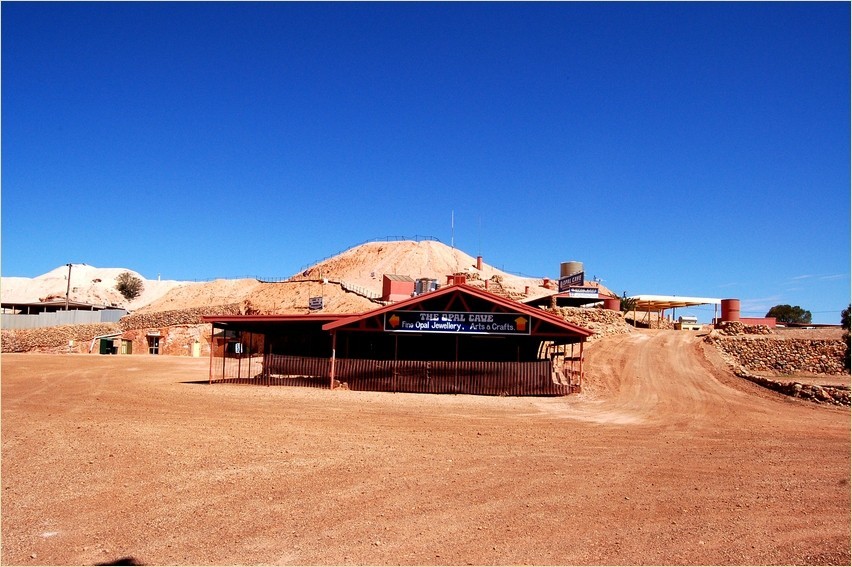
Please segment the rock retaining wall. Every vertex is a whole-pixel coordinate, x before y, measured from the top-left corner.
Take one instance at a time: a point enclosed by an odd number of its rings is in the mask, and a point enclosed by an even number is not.
[[[705,339],[713,344],[734,363],[751,371],[768,371],[783,374],[805,373],[839,375],[846,373],[844,369],[844,359],[847,347],[843,340],[817,339],[790,339],[763,337],[742,336],[728,337],[713,333]]]
[[[159,339],[158,354],[173,356],[208,356],[210,352],[211,334],[211,327],[209,323],[190,325],[176,325],[156,329]],[[135,329],[122,332],[122,338],[132,341],[134,354],[146,354],[149,350],[147,329]]]
[[[67,325],[30,329],[9,330],[4,328],[0,333],[0,341],[3,353],[30,352],[52,352],[56,353],[79,352],[88,352],[91,341],[95,337],[120,332],[119,324],[114,323],[99,323],[101,324]]]
[[[767,388],[790,396],[828,404],[850,406],[850,387],[838,385],[818,385],[758,376],[755,372],[766,371],[788,374],[808,374],[841,375],[848,373],[843,367],[847,346],[842,340],[814,339],[783,339],[768,337],[723,336],[714,332],[704,340],[714,345],[732,368],[735,374]]]
[[[244,313],[245,307],[242,303],[235,303],[226,305],[210,306],[157,312],[133,314],[124,317],[118,322],[122,331],[126,331],[138,329],[159,329],[179,325],[191,325],[203,323],[202,317],[206,315],[239,315]]]
[[[754,375],[747,372],[735,372],[740,376],[773,390],[789,396],[796,397],[820,403],[845,406],[850,406],[850,389],[846,387],[833,385],[822,385],[804,384],[796,381],[785,382]]]

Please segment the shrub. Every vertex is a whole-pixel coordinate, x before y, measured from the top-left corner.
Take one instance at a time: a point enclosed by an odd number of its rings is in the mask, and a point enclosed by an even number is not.
[[[116,279],[116,288],[126,299],[131,300],[139,296],[142,292],[144,288],[143,282],[139,277],[135,276],[129,272],[122,272]]]

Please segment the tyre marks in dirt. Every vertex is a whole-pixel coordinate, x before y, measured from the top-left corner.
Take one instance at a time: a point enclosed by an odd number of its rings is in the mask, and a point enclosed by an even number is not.
[[[589,346],[586,352],[585,377],[582,394],[565,398],[543,400],[536,404],[541,411],[580,421],[621,425],[643,424],[683,429],[690,429],[739,423],[743,426],[765,422],[767,418],[783,413],[782,421],[795,420],[788,412],[808,411],[777,396],[754,395],[742,389],[735,388],[719,379],[719,372],[704,357],[700,337],[688,332],[656,331],[641,331],[605,338]]]

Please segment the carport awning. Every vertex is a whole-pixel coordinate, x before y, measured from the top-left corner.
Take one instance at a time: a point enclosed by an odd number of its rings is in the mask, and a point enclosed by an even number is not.
[[[636,309],[643,311],[661,311],[667,309],[680,308],[707,304],[720,305],[722,300],[717,298],[653,295],[636,295],[628,298],[636,301]]]

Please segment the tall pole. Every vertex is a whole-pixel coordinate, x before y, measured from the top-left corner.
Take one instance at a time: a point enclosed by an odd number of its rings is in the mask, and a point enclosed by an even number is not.
[[[70,282],[72,263],[67,263],[68,270],[67,283],[66,294],[65,307],[65,311],[69,311],[69,300],[70,286]]]

